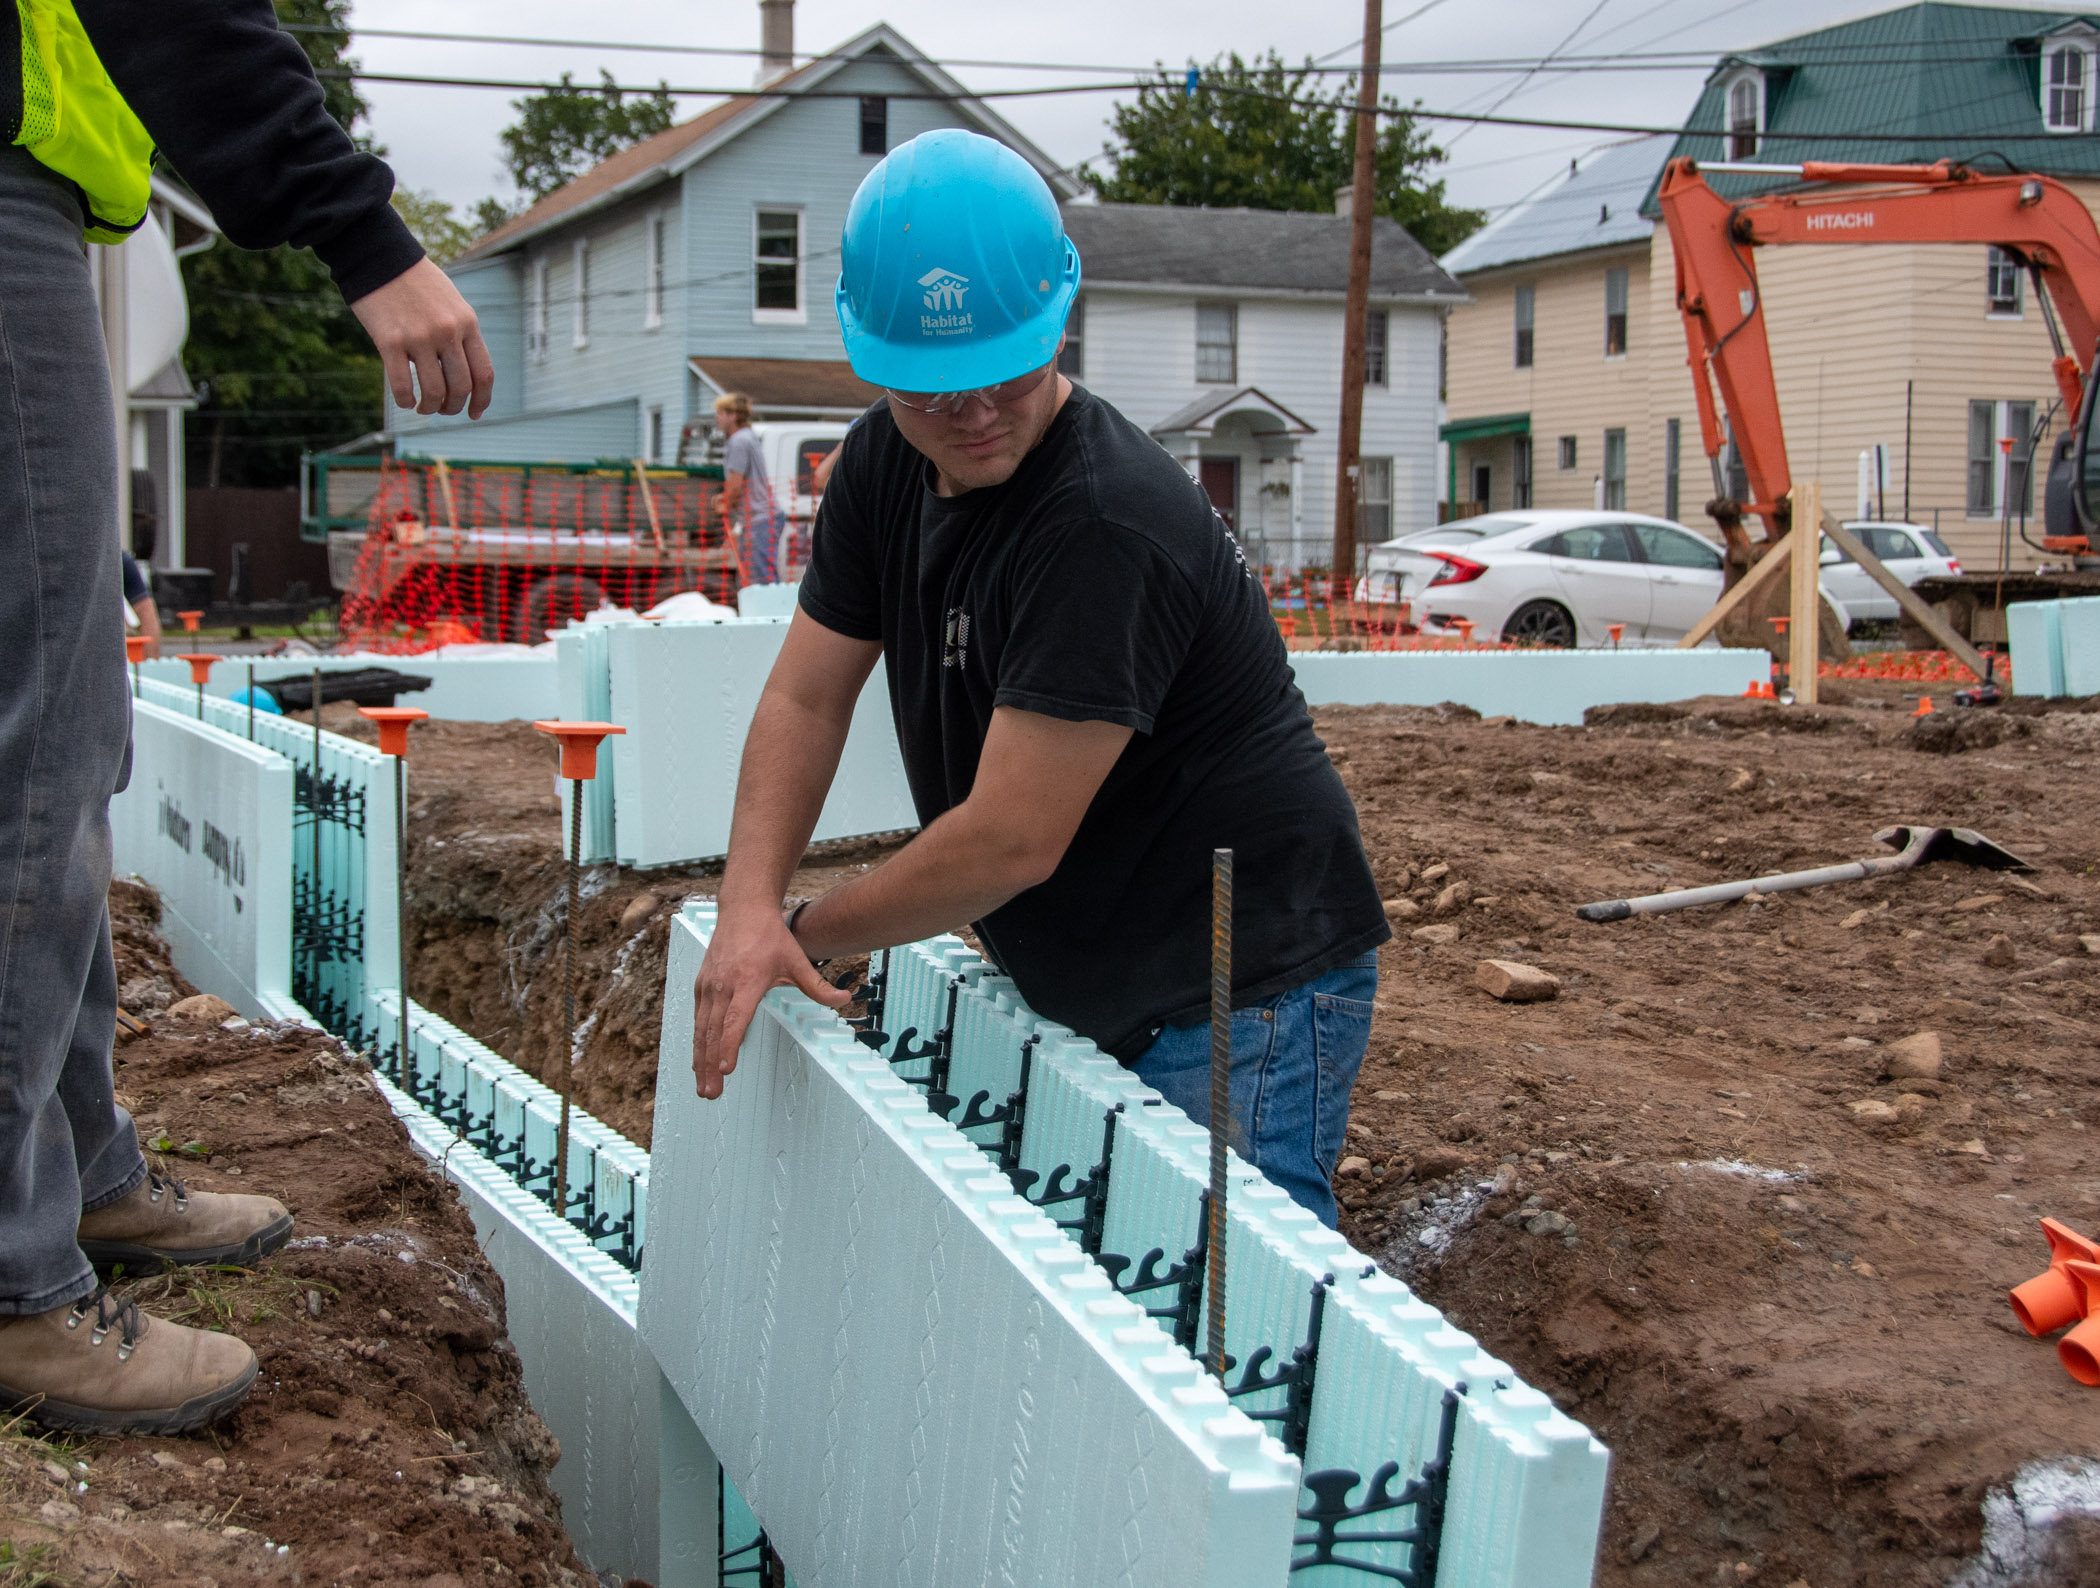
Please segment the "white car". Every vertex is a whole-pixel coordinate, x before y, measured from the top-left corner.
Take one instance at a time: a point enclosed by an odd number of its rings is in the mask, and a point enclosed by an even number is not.
[[[1366,600],[1409,600],[1415,620],[1428,632],[1446,632],[1469,620],[1478,636],[1551,647],[1610,645],[1612,625],[1620,625],[1622,643],[1671,642],[1686,634],[1720,597],[1723,580],[1722,554],[1718,545],[1669,520],[1621,511],[1515,510],[1457,521],[1371,547],[1361,588]]]
[[[1914,524],[1871,521],[1847,522],[1845,527],[1866,544],[1868,550],[1908,586],[1935,575],[1960,575],[1961,563],[1934,531]],[[1822,589],[1854,620],[1895,621],[1899,615],[1898,602],[1826,536],[1822,539],[1819,562]]]

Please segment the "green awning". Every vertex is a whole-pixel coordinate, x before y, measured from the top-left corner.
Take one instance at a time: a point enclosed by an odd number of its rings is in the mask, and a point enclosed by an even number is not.
[[[1530,434],[1530,415],[1526,412],[1447,421],[1439,427],[1439,440],[1456,443],[1510,434]]]

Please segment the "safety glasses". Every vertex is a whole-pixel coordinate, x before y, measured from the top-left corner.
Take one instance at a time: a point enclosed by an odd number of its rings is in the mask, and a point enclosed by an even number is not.
[[[1016,402],[1038,389],[1053,372],[1054,364],[1046,365],[1007,381],[986,387],[954,392],[909,392],[886,388],[887,395],[899,404],[921,413],[947,415],[959,413],[972,401],[981,400],[996,407]]]

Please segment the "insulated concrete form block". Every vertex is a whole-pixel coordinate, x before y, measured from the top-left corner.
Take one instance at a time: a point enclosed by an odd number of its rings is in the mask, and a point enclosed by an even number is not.
[[[1047,1219],[1019,1199],[979,1152],[828,1014],[786,989],[767,996],[721,1101],[703,1104],[683,1084],[660,1088],[652,1169],[659,1216],[692,1233],[672,1247],[659,1240],[644,1269],[641,1333],[804,1588],[894,1579],[919,1584],[1280,1584],[1285,1580],[1298,1481],[1296,1463],[1226,1402],[1222,1392]],[[689,987],[712,917],[692,906],[674,922],[664,1034],[666,1076],[691,1039]]]
[[[2100,695],[2100,597],[2083,597],[2052,603],[2058,610],[2062,648],[2064,693],[2075,697]]]
[[[788,628],[777,621],[604,624],[609,666],[610,717],[629,731],[612,742],[616,850],[622,863],[645,867],[683,863],[725,854],[740,760],[760,694]],[[814,838],[821,841],[913,827],[917,822],[896,744],[884,681],[878,672],[864,687]]]
[[[250,1019],[267,1017],[269,1000],[290,997],[294,767],[284,757],[189,716],[142,699],[133,702],[133,768],[128,786],[109,802],[116,871],[139,875],[160,890],[164,911],[162,928],[182,972],[201,989],[219,995]]]
[[[1484,716],[1507,715],[1543,725],[1580,725],[1586,708],[1609,703],[1674,701],[1702,695],[1742,695],[1751,682],[1769,677],[1770,657],[1765,651],[1702,648],[1687,650],[1552,650],[1452,652],[1291,652],[1290,661],[1299,687],[1309,705],[1434,705],[1448,701],[1474,708]]]
[[[690,1503],[694,1489],[707,1490],[707,1525],[674,1527],[674,1570],[667,1572],[660,1548],[662,1497],[659,1485],[662,1376],[634,1327],[639,1283],[426,1109],[382,1077],[374,1077],[378,1089],[407,1127],[414,1146],[461,1191],[485,1253],[503,1278],[508,1333],[519,1354],[528,1397],[563,1449],[549,1482],[562,1498],[564,1526],[592,1567],[658,1582],[664,1588],[713,1588],[715,1562],[691,1545],[711,1534],[713,1458],[688,1427],[673,1426],[672,1491]]]
[[[797,607],[799,582],[748,584],[739,588],[737,595],[737,609],[739,616],[748,619],[774,618],[791,619]]]
[[[614,722],[607,665],[606,626],[574,624],[555,635],[557,675],[555,717],[567,721]],[[596,864],[615,860],[618,847],[615,830],[617,769],[614,756],[601,751],[597,761],[597,775],[584,785],[583,861]],[[567,855],[572,819],[570,809],[572,791],[568,782],[556,776],[555,783],[562,806],[562,849]]]
[[[2016,693],[2055,699],[2066,694],[2061,602],[2054,601],[2015,602],[2006,608],[2012,678]]]
[[[550,717],[556,710],[556,663],[552,654],[515,652],[475,655],[435,653],[410,656],[348,652],[321,658],[224,658],[211,668],[206,695],[224,699],[246,689],[251,669],[258,686],[287,678],[305,680],[316,670],[333,672],[382,667],[429,680],[430,688],[404,695],[398,703],[421,707],[437,719],[492,722]],[[169,656],[140,664],[142,676],[191,689],[187,665]]]

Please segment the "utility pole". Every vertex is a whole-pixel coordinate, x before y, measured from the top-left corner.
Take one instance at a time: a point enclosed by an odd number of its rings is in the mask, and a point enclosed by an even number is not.
[[[1366,0],[1354,152],[1349,267],[1346,295],[1340,421],[1337,442],[1337,490],[1331,573],[1333,600],[1345,600],[1353,593],[1361,484],[1361,435],[1374,198],[1383,0]]]

